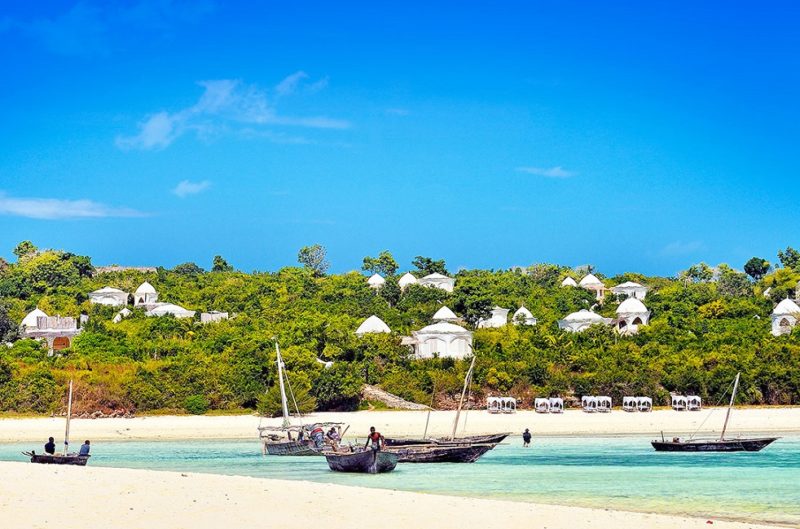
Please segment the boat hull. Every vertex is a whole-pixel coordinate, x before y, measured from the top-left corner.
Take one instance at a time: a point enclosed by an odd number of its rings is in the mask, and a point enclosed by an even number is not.
[[[399,462],[416,463],[472,463],[476,461],[483,455],[495,447],[497,443],[474,445],[469,444],[463,445],[424,445],[397,447],[389,447],[385,450],[397,454]]]
[[[651,444],[656,451],[669,452],[740,452],[744,451],[751,452],[756,452],[761,450],[776,440],[778,438],[756,438],[752,439],[735,439],[700,441],[652,441]]]
[[[322,451],[315,448],[313,445],[302,442],[294,441],[287,441],[283,442],[265,442],[266,452],[268,455],[283,456],[316,456],[321,455]]]
[[[68,465],[81,466],[86,466],[87,463],[90,456],[80,456],[76,454],[60,455],[25,453],[25,455],[29,455],[31,463],[44,464]]]
[[[473,436],[459,437],[452,440],[448,439],[435,438],[427,439],[403,438],[385,438],[385,444],[388,447],[393,447],[423,445],[429,445],[433,444],[440,445],[446,445],[474,443],[501,443],[510,433],[501,433],[499,434],[479,435]]]
[[[363,473],[375,474],[393,471],[398,462],[398,455],[387,451],[377,450],[364,450],[364,451],[347,454],[325,454],[326,459],[329,467],[332,471],[342,472]]]

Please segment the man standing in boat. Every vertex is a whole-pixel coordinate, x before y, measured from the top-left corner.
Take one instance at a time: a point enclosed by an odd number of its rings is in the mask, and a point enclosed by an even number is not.
[[[370,432],[368,436],[367,442],[365,444],[365,449],[371,445],[372,451],[379,451],[384,445],[385,441],[384,437],[381,433],[376,431],[374,426],[370,428]]]
[[[54,455],[55,453],[55,444],[54,439],[53,437],[49,437],[48,441],[44,446],[44,450],[46,454]]]

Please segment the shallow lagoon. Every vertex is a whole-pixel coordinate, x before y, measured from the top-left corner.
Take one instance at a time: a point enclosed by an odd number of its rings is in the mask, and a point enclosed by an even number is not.
[[[636,437],[591,439],[566,437],[535,438],[532,448],[522,448],[520,438],[511,438],[474,464],[398,465],[396,472],[379,476],[340,474],[329,471],[323,457],[262,457],[257,440],[162,442],[153,441],[99,442],[93,445],[90,465],[198,472],[298,480],[469,496],[715,517],[800,525],[800,436],[780,439],[760,453],[721,453],[691,454],[655,453],[650,446],[648,438]],[[31,448],[30,444],[0,444],[0,460],[25,461],[20,451]]]

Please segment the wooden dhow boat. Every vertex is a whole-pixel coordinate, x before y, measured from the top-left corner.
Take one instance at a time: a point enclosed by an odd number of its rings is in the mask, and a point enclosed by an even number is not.
[[[313,425],[292,425],[286,390],[286,385],[291,390],[277,340],[275,344],[277,359],[278,377],[283,418],[281,426],[259,426],[258,429],[263,455],[288,456],[320,456],[327,450],[332,450],[336,448],[325,442],[324,429],[332,426],[336,428],[341,439],[346,431],[342,431],[343,423],[317,423]],[[322,436],[312,435],[317,428],[321,429]],[[296,416],[301,417],[299,409],[295,401]]]
[[[81,455],[74,453],[68,453],[69,441],[70,424],[73,393],[73,381],[70,379],[69,387],[66,420],[64,448],[62,454],[38,454],[34,451],[26,452],[22,453],[30,458],[30,463],[86,466],[91,455]]]
[[[777,437],[747,438],[725,438],[726,431],[738,388],[741,373],[737,373],[721,434],[718,439],[703,439],[697,438],[681,439],[676,437],[671,440],[665,440],[662,432],[662,440],[655,440],[650,443],[656,451],[669,452],[754,452],[759,451],[778,439]]]
[[[362,450],[350,453],[326,453],[325,456],[329,467],[332,471],[356,473],[367,473],[372,474],[388,472],[394,470],[399,460],[398,454],[383,450],[362,449]]]

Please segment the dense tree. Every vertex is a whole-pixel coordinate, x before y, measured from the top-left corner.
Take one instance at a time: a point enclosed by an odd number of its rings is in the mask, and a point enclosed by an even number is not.
[[[192,262],[187,262],[178,265],[174,267],[172,271],[177,274],[191,276],[199,275],[204,273],[204,270],[196,264]]]
[[[213,272],[228,272],[233,271],[233,267],[220,255],[216,255],[213,259],[213,262],[211,270]]]
[[[448,273],[446,269],[445,260],[433,260],[432,258],[423,256],[416,256],[412,262],[412,265],[416,267],[418,273],[422,276],[428,275],[433,273],[437,273],[445,275]]]
[[[314,244],[314,245],[302,247],[298,253],[298,262],[302,264],[305,268],[311,271],[315,276],[320,277],[325,275],[330,265],[326,258],[326,249],[322,246],[318,244]]]
[[[800,252],[791,247],[787,247],[784,251],[778,251],[778,257],[783,267],[794,270],[800,272]]]
[[[36,253],[39,249],[30,241],[26,240],[21,242],[14,248],[13,252],[16,257],[20,260],[24,258],[32,255]]]
[[[680,274],[681,279],[697,283],[700,282],[707,282],[712,280],[714,276],[714,270],[705,263],[701,262],[692,266]]]
[[[376,257],[365,256],[363,260],[362,270],[372,273],[378,273],[385,277],[391,276],[395,274],[399,266],[398,264],[392,255],[388,250],[384,250]]]
[[[737,271],[724,264],[718,266],[717,288],[721,295],[731,297],[740,297],[752,294],[752,287],[745,274]]]
[[[767,274],[771,266],[767,260],[757,257],[753,257],[747,261],[744,266],[744,272],[756,281],[760,280],[763,276]]]

